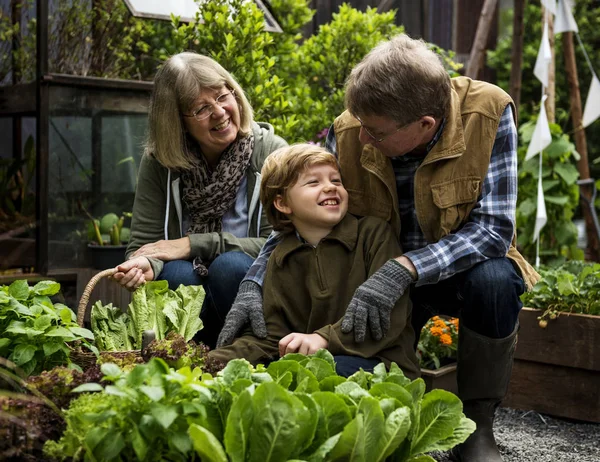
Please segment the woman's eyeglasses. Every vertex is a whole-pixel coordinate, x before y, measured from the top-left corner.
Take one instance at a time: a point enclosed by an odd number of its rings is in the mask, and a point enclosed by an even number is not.
[[[215,103],[206,104],[198,108],[191,114],[183,114],[183,116],[188,117],[194,117],[198,121],[203,120],[207,118],[213,114],[216,105],[222,107],[231,101],[230,98],[231,97],[235,98],[235,90],[228,90],[227,92],[223,93],[215,98]]]

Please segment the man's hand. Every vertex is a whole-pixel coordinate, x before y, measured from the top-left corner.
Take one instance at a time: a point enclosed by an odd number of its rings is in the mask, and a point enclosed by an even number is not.
[[[187,260],[190,258],[191,248],[191,244],[188,236],[179,239],[167,240],[160,240],[156,242],[143,245],[132,254],[132,258],[143,256],[146,257],[152,257],[164,261],[183,260]]]
[[[316,353],[319,349],[328,347],[328,341],[317,333],[312,334],[292,333],[284,337],[279,342],[279,353],[281,357],[289,353],[298,353],[307,355]]]
[[[341,327],[342,333],[350,333],[354,328],[355,341],[360,343],[365,340],[367,320],[368,321],[373,339],[379,341],[386,334],[390,326],[391,311],[396,303],[413,281],[413,277],[408,269],[394,259],[387,262],[356,290],[344,316]]]
[[[256,337],[265,338],[267,333],[262,306],[262,294],[261,287],[257,284],[251,281],[243,281],[240,285],[238,293],[230,310],[226,318],[224,326],[218,338],[216,345],[218,349],[231,343],[242,328],[249,322],[253,333]]]
[[[117,266],[117,271],[111,278],[117,282],[123,287],[131,291],[135,290],[145,282],[154,280],[154,274],[149,261],[146,257],[136,257],[138,258],[133,258]]]

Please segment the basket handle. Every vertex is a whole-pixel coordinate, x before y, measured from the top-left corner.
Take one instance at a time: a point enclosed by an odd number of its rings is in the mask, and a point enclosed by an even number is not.
[[[77,322],[80,327],[83,327],[85,315],[87,308],[88,301],[91,294],[98,281],[102,278],[106,276],[111,276],[116,273],[116,268],[109,268],[98,273],[92,277],[86,286],[81,297],[78,308],[77,315]]]

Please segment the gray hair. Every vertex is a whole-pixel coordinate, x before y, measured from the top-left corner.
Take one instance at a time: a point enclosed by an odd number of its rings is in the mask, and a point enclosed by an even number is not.
[[[374,115],[388,117],[402,126],[413,122],[424,116],[431,116],[435,118],[441,118],[445,116],[450,104],[451,86],[450,78],[439,56],[428,48],[427,43],[422,40],[413,39],[404,34],[400,34],[372,49],[352,71],[347,81],[346,94],[346,107],[352,114],[360,116],[370,116]]]
[[[172,169],[188,169],[194,165],[194,156],[187,151],[186,134],[181,114],[191,111],[194,103],[204,88],[217,90],[225,86],[234,91],[239,108],[241,121],[238,135],[245,136],[251,132],[253,116],[252,109],[242,89],[232,75],[214,60],[206,56],[191,52],[183,52],[169,58],[157,72],[154,79],[154,86],[150,103],[148,130],[145,149],[146,154],[152,154],[162,166]]]

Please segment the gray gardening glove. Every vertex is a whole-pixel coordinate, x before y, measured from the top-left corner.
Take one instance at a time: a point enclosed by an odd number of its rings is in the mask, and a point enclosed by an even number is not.
[[[390,314],[396,303],[413,281],[413,278],[409,270],[392,258],[387,262],[356,290],[343,318],[341,329],[343,333],[350,333],[354,328],[355,341],[359,343],[365,340],[367,321],[369,322],[372,337],[377,341],[383,339],[390,326]]]
[[[238,293],[230,310],[226,318],[224,326],[218,338],[216,346],[219,348],[230,344],[245,325],[249,323],[255,336],[261,338],[265,338],[267,333],[262,306],[263,301],[261,287],[253,281],[243,281],[240,285]]]

